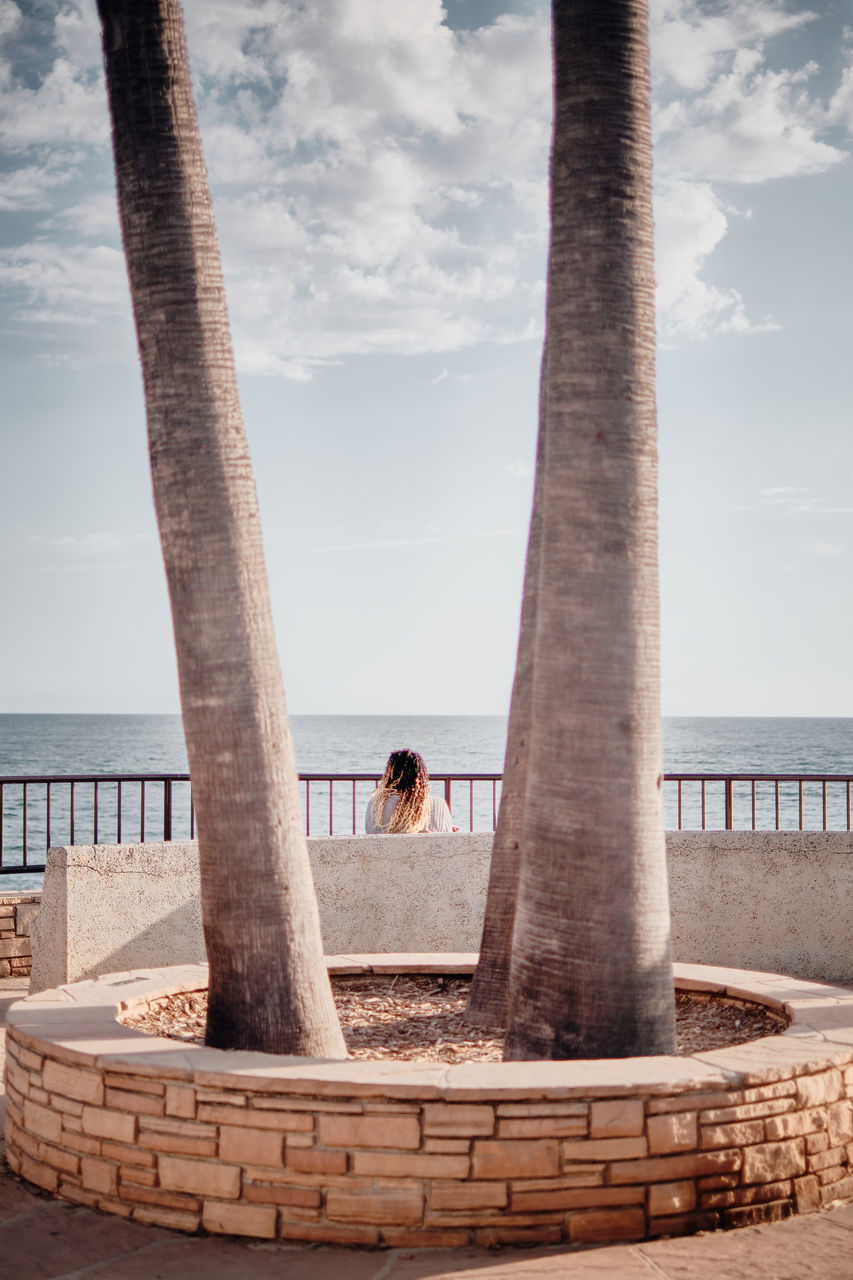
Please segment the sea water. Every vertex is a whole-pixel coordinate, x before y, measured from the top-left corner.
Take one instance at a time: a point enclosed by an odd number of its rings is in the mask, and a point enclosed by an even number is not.
[[[180,716],[155,715],[86,715],[0,714],[0,778],[72,774],[174,774],[188,771]],[[292,716],[296,764],[300,773],[370,773],[378,777],[391,750],[408,745],[422,753],[432,774],[500,773],[503,762],[507,718],[499,716],[342,716]],[[664,768],[669,773],[853,773],[853,719],[813,718],[677,717],[663,720]],[[467,786],[456,783],[452,798],[454,818],[463,829],[491,827],[494,800],[489,783],[479,787],[473,807]],[[3,864],[20,861],[22,788],[5,786],[3,802]],[[372,782],[335,796],[335,831],[351,830],[353,806],[358,827]],[[158,839],[157,828],[141,831],[138,792],[129,788],[121,803],[123,840]],[[35,786],[29,789],[34,809],[28,823],[29,861],[42,861],[46,838],[43,803]],[[91,790],[80,786],[76,800],[75,841],[86,844],[94,839]],[[68,843],[70,815],[67,788],[53,797],[51,843]],[[799,826],[799,794],[796,784],[780,784],[780,827]],[[682,827],[701,827],[701,793],[698,785],[684,785],[682,797]],[[771,783],[757,789],[756,826],[773,827],[776,823],[776,793]],[[101,833],[99,839],[115,840],[115,787],[103,787],[100,799]],[[176,839],[189,835],[189,793],[175,786],[173,831]],[[823,826],[823,796],[819,787],[805,788],[803,826]],[[312,832],[328,830],[328,787],[310,794]],[[847,824],[844,786],[829,790],[827,826],[838,828]],[[707,784],[705,821],[709,827],[722,826],[722,784]],[[735,790],[735,826],[752,826],[752,794],[748,783]],[[40,875],[0,876],[0,891],[39,887]],[[666,826],[678,826],[677,789],[669,783],[665,792]]]

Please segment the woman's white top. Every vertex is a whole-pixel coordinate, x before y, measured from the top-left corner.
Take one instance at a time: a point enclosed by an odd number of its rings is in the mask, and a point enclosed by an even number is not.
[[[429,796],[429,817],[426,825],[420,828],[419,832],[451,832],[453,829],[451,813],[443,797]],[[399,794],[391,794],[387,799],[383,816],[385,822],[381,826],[376,822],[373,801],[369,801],[366,809],[364,826],[366,834],[386,834]]]

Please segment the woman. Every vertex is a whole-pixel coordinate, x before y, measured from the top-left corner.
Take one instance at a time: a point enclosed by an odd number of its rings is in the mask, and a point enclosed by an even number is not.
[[[449,832],[454,830],[449,809],[444,799],[430,795],[428,772],[423,758],[415,751],[404,749],[392,752],[388,759],[383,777],[377,789],[370,797],[365,816],[365,833],[370,834],[406,834],[428,832]]]

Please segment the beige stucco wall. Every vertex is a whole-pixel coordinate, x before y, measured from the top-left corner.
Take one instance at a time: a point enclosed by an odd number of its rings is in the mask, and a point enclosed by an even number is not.
[[[853,838],[849,833],[780,832],[672,832],[667,835],[675,959],[778,972],[815,980],[853,981]],[[200,916],[197,847],[193,842],[128,846],[73,847],[50,850],[41,911],[33,923],[33,991],[86,977],[136,968],[203,961],[204,953]],[[479,945],[492,833],[380,837],[312,837],[308,842],[327,954],[406,951],[475,951]]]
[[[853,981],[853,834],[845,832],[700,831],[667,832],[674,956],[676,960],[781,972],[808,979],[841,982]]]
[[[200,913],[197,845],[193,841],[137,845],[57,848],[49,851],[41,911],[33,923],[33,992],[98,974],[156,965],[194,963],[205,960]],[[326,952],[476,951],[479,945],[492,833],[456,833],[421,836],[311,837],[308,842]]]

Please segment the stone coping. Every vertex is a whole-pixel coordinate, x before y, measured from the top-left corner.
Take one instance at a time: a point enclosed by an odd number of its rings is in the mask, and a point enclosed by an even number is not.
[[[330,1094],[343,1091],[403,1098],[413,1093],[462,1101],[472,1093],[502,1099],[535,1093],[543,1097],[585,1096],[592,1086],[597,1096],[644,1092],[669,1093],[707,1087],[742,1088],[853,1061],[853,990],[771,974],[698,965],[674,965],[676,987],[762,1003],[787,1015],[792,1023],[779,1035],[684,1057],[671,1056],[566,1062],[476,1063],[451,1064],[352,1060],[320,1060],[244,1051],[222,1051],[155,1036],[121,1025],[117,1015],[133,1006],[173,994],[207,988],[207,965],[189,965],[103,976],[34,995],[10,1007],[6,1023],[22,1041],[50,1041],[55,1057],[69,1062],[150,1074],[153,1068],[172,1079],[209,1083],[216,1075],[227,1077],[230,1085],[275,1090],[285,1083],[294,1091]],[[477,955],[462,953],[442,954],[328,956],[326,965],[332,975],[415,973],[472,974]]]
[[[206,965],[108,975],[44,992],[12,1005],[7,1016],[7,1159],[15,1172],[64,1198],[165,1226],[255,1236],[369,1244],[449,1245],[629,1239],[770,1220],[853,1198],[853,991],[778,975],[692,965],[675,966],[676,986],[768,1004],[793,1020],[780,1035],[682,1058],[669,1056],[597,1061],[447,1064],[301,1058],[210,1049],[140,1032],[116,1021],[122,1009],[207,985]],[[331,956],[331,973],[471,972],[475,955]]]

